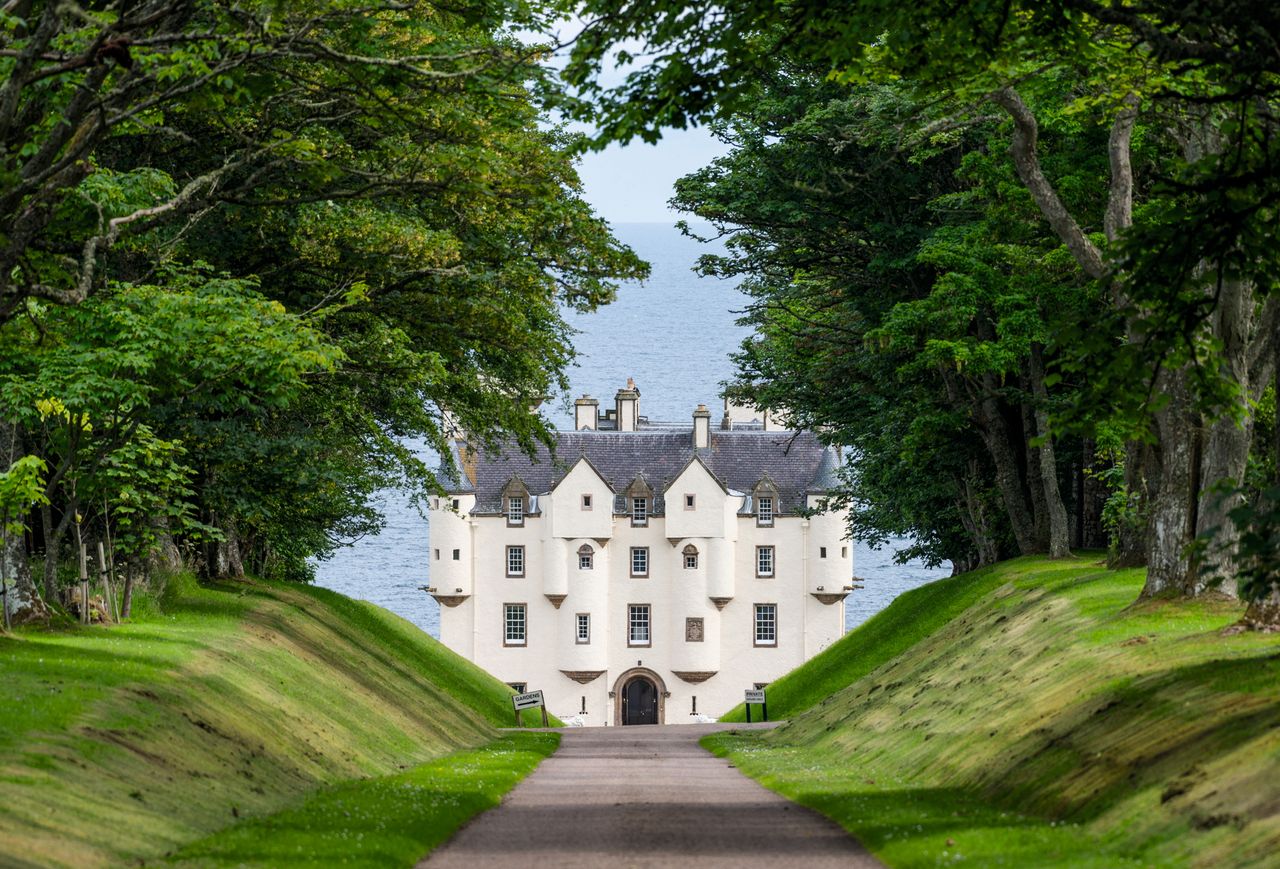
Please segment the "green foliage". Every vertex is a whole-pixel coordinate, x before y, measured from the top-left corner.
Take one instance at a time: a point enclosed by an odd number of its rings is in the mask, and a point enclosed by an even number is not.
[[[36,456],[23,456],[12,463],[8,469],[0,474],[0,528],[11,534],[21,534],[25,525],[18,519],[33,507],[45,503],[44,488],[44,476],[47,470],[47,462]]]

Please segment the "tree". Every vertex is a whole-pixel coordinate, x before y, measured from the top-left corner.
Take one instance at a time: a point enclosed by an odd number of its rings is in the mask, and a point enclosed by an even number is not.
[[[1265,27],[1233,0],[1218,0],[1205,6],[1150,9],[1079,0],[1009,4],[863,3],[835,7],[819,3],[638,4],[601,0],[588,3],[589,31],[577,44],[567,76],[606,109],[600,140],[656,136],[661,128],[743,109],[756,79],[780,47],[844,83],[887,77],[908,80],[919,90],[922,104],[967,107],[957,118],[998,107],[1011,120],[1010,150],[1020,176],[1044,219],[1087,277],[1106,284],[1126,339],[1106,355],[1109,365],[1088,364],[1104,357],[1085,355],[1080,367],[1136,435],[1125,468],[1147,503],[1149,580],[1146,593],[1197,593],[1218,582],[1230,592],[1230,570],[1202,573],[1187,556],[1197,535],[1228,551],[1236,532],[1230,518],[1232,499],[1219,499],[1219,481],[1240,481],[1248,448],[1252,404],[1271,377],[1280,301],[1265,292],[1272,284],[1274,253],[1261,222],[1271,219],[1270,165],[1277,61]],[[1105,209],[1073,210],[1042,164],[1036,104],[1061,70],[1080,85],[1070,102],[1051,104],[1053,110],[1091,113],[1111,127],[1105,151],[1110,167]],[[1146,188],[1152,200],[1135,226],[1132,138],[1142,112],[1159,118],[1181,152],[1164,160]],[[594,76],[614,45],[627,38],[640,39],[651,62],[632,73],[621,87],[605,89]]]

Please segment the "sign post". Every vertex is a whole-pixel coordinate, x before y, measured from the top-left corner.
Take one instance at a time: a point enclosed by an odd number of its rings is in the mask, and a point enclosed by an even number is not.
[[[512,695],[513,707],[517,726],[523,728],[522,711],[526,709],[541,707],[542,727],[548,727],[549,723],[542,690]]]
[[[752,723],[751,712],[751,708],[752,704],[759,704],[762,708],[762,721],[768,722],[766,691],[761,687],[760,689],[749,689],[745,691],[745,703],[747,723]]]

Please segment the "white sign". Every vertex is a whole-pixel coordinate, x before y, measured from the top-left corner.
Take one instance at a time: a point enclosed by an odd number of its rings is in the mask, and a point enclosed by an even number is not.
[[[540,690],[521,694],[517,694],[512,697],[513,706],[515,711],[544,706],[543,692]]]
[[[745,702],[749,704],[762,704],[766,703],[766,695],[764,689],[749,689],[745,691]]]

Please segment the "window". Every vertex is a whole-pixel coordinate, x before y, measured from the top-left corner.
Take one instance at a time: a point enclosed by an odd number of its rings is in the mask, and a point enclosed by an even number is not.
[[[509,497],[507,500],[507,525],[522,525],[524,521],[525,509],[524,497]]]
[[[585,613],[580,613],[576,615],[576,644],[590,644],[590,615]]]
[[[772,496],[760,496],[757,501],[757,523],[760,525],[772,525],[774,520],[774,500]]]
[[[440,560],[440,550],[437,548],[433,550],[434,552],[434,559],[436,560]]]
[[[820,558],[827,558],[827,547],[820,547]]]
[[[755,646],[777,646],[777,609],[776,604],[756,604],[754,608],[755,614]]]
[[[848,548],[848,546],[841,547],[841,558],[846,558],[848,554]]]
[[[628,646],[651,646],[650,623],[650,606],[646,604],[633,604],[628,606],[628,623],[629,627]]]
[[[644,577],[648,576],[649,560],[649,549],[646,547],[632,547],[630,550],[631,568],[631,577]]]
[[[523,682],[511,682],[507,684],[518,694],[522,694],[527,692],[527,683]]]
[[[525,573],[525,547],[521,546],[507,546],[506,553],[507,577],[522,577]]]
[[[684,569],[697,569],[698,565],[698,550],[693,544],[689,544],[683,549],[684,565]]]
[[[431,510],[439,510],[439,498],[432,498],[432,505]]]
[[[646,525],[648,516],[648,503],[646,498],[632,498],[631,505],[631,523],[633,526],[638,525]]]
[[[583,494],[581,497],[581,510],[592,510],[592,495],[588,494]]]
[[[691,510],[695,509],[696,496],[693,494],[684,494],[685,510]]]
[[[522,603],[509,603],[504,605],[504,646],[526,646],[526,605]]]
[[[579,567],[580,570],[593,570],[593,563],[594,551],[590,545],[585,544],[578,549]]]
[[[460,561],[460,549],[456,548],[452,550],[452,560],[456,561]]]
[[[452,499],[452,509],[456,511],[460,509],[460,499]]]
[[[774,550],[774,546],[761,546],[757,548],[757,576],[766,577],[773,576],[775,567]]]

